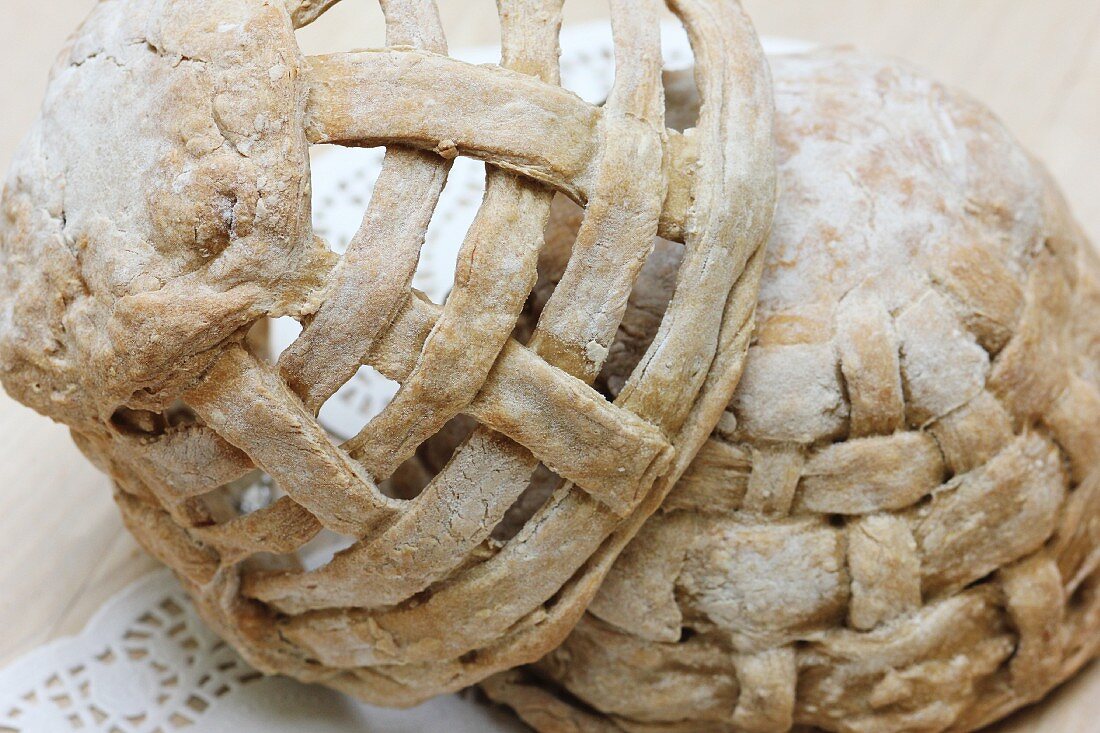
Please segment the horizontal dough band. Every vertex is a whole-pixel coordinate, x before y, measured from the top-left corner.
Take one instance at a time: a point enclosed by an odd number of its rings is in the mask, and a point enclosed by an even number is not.
[[[330,143],[370,147],[394,143],[474,157],[550,185],[584,205],[595,187],[595,167],[602,145],[599,133],[603,112],[568,90],[499,67],[474,65],[421,50],[390,48],[308,57],[301,71],[308,91],[305,121],[307,138],[313,143]],[[695,161],[687,137],[670,131],[668,193],[660,220],[660,236],[681,242],[690,201]]]

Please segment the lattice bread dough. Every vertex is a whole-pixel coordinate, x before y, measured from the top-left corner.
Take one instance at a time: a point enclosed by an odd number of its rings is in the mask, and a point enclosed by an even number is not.
[[[81,449],[115,480],[117,500],[130,531],[180,576],[205,620],[259,669],[324,682],[376,703],[402,706],[539,657],[562,640],[585,608],[613,559],[674,483],[717,422],[741,372],[775,198],[772,97],[767,67],[750,23],[735,3],[718,0],[670,0],[694,44],[703,110],[690,133],[665,128],[657,2],[612,0],[617,79],[605,106],[588,105],[556,83],[561,0],[501,0],[503,65],[472,66],[449,59],[434,4],[417,0],[384,0],[389,48],[304,58],[292,34],[336,0],[101,0],[53,69],[42,114],[17,156],[5,190],[0,225],[0,375],[11,395],[69,426]],[[341,259],[311,232],[308,146],[317,143],[390,146],[362,227]],[[613,404],[591,386],[608,354],[633,284],[658,234],[684,242],[677,287],[657,338]],[[487,194],[462,247],[453,291],[442,307],[409,289],[420,246],[452,159],[461,154],[488,161]],[[555,190],[586,206],[568,266],[525,345],[510,338],[531,289]],[[346,445],[334,446],[315,419],[317,408],[365,363],[403,385],[392,403]],[[406,467],[422,443],[462,413],[479,423],[413,500],[384,493],[378,485]],[[300,319],[304,332],[273,366],[253,354],[244,336],[265,316]],[[227,487],[256,466],[270,475],[286,495],[268,507],[244,514]],[[306,573],[293,555],[323,527],[358,540],[329,564]],[[513,537],[490,535],[534,476],[553,493]]]
[[[493,677],[485,688],[544,733],[591,731],[774,732],[802,725],[855,733],[972,730],[1040,697],[1096,654],[1100,636],[1100,264],[1051,182],[986,109],[897,63],[879,61],[848,51],[827,50],[772,60],[777,106],[781,196],[766,257],[756,326],[743,379],[722,421],[686,474],[618,560],[582,621],[567,641],[535,666]],[[647,264],[601,378],[613,394],[651,339],[670,294],[680,250],[664,243]],[[690,86],[669,84],[670,119],[691,119]],[[569,211],[557,221],[568,233]]]

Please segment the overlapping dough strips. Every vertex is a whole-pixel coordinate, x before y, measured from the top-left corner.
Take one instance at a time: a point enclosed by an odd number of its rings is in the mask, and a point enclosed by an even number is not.
[[[662,183],[660,73],[656,24],[651,22],[639,43],[647,44],[648,66],[636,70],[634,62],[623,65],[604,113],[608,130],[602,132],[605,149],[598,163],[597,184],[565,275],[531,341],[531,349],[587,382],[594,379],[621,318],[633,280],[651,248],[664,191]],[[591,531],[576,531],[586,517],[567,501],[574,493],[567,485],[530,524],[536,531],[522,533],[494,557],[468,572],[464,582],[452,583],[415,609],[382,614],[358,611],[299,617],[288,623],[285,634],[312,649],[322,661],[339,666],[379,664],[392,661],[425,662],[442,655],[458,656],[490,641],[550,597],[589,555]],[[464,451],[483,446],[488,449],[473,464],[481,467],[481,485],[490,485],[503,476],[512,480],[495,489],[514,498],[525,488],[536,461],[522,446],[491,440],[482,427],[449,464],[461,467]],[[298,580],[298,587],[322,585],[322,590],[357,582],[358,572],[322,572]],[[452,535],[425,533],[412,521],[412,537],[395,538],[399,547],[444,543]],[[617,38],[630,40],[637,31],[624,17],[626,9],[620,6],[615,11]],[[475,617],[461,610],[486,603],[496,610],[490,618]],[[536,213],[540,241],[550,200],[547,194]],[[451,513],[444,502],[432,501],[424,513]],[[533,285],[535,257],[531,258],[523,299]],[[455,565],[462,556],[453,545],[445,555]],[[628,496],[617,509],[628,511],[639,496]],[[558,551],[555,564],[544,562],[551,545]],[[624,188],[618,175],[626,169],[633,184]],[[509,22],[524,23],[517,15],[505,15],[505,32]],[[526,561],[542,567],[540,572],[522,570]],[[481,540],[494,525],[483,521],[480,530]],[[626,58],[639,58],[638,49],[626,48]],[[434,483],[451,476],[446,467]],[[349,643],[348,637],[364,638],[364,644]],[[498,501],[494,507],[501,513],[508,505]],[[586,498],[581,507],[600,505]],[[513,54],[505,42],[505,62]],[[518,316],[518,302],[508,330]],[[443,639],[438,634],[451,621]],[[570,543],[565,534],[577,537]]]
[[[461,687],[501,669],[534,659],[563,638],[593,595],[610,563],[683,471],[729,400],[744,356],[759,276],[759,249],[767,234],[775,197],[771,100],[765,63],[746,17],[728,3],[698,0],[671,3],[693,38],[703,110],[696,128],[685,134],[665,130],[657,1],[611,3],[617,67],[613,91],[601,109],[556,86],[561,0],[500,0],[503,67],[472,66],[449,59],[432,3],[387,0],[387,49],[304,59],[299,78],[305,101],[304,133],[310,142],[387,146],[387,155],[361,227],[330,273],[316,309],[302,319],[303,332],[272,368],[240,346],[230,346],[183,398],[203,423],[134,445],[158,481],[173,482],[168,467],[191,459],[208,463],[170,495],[187,502],[258,465],[288,494],[267,509],[217,522],[172,522],[167,515],[120,501],[129,524],[166,562],[191,557],[183,573],[208,620],[261,668],[324,680],[366,699],[397,705]],[[603,366],[637,277],[659,234],[685,243],[676,292],[651,350],[614,404],[590,386]],[[441,307],[411,288],[412,274],[451,160],[461,153],[487,161],[486,196],[460,250],[454,289]],[[551,200],[557,190],[586,205],[586,212],[564,272],[527,346],[510,337],[534,282]],[[316,422],[316,411],[364,363],[402,384],[394,401],[344,446],[334,446]],[[423,443],[461,412],[480,423],[417,497],[406,502],[387,497],[377,487]],[[360,539],[326,565],[307,573],[279,560],[238,578],[231,565],[258,553],[289,553],[323,527]],[[501,548],[486,540],[529,483],[540,461],[563,479],[544,506]],[[293,23],[308,24],[335,2],[288,2]]]

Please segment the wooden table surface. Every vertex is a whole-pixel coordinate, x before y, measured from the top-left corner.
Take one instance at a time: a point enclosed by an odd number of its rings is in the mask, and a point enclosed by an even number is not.
[[[1093,241],[1100,241],[1100,1],[1081,0],[745,0],[761,34],[801,38],[826,44],[850,44],[875,52],[909,58],[947,82],[968,91],[998,112],[1025,145],[1051,168]],[[87,463],[72,444],[65,429],[29,411],[0,393],[0,535],[7,543],[0,560],[0,664],[55,637],[76,632],[108,596],[155,567],[123,529],[112,504],[107,480]],[[3,0],[0,29],[0,104],[0,169],[6,169],[15,145],[30,124],[40,101],[47,69],[68,33],[94,5],[94,0]],[[1100,665],[1094,665],[1051,698],[994,728],[1000,733],[1084,733],[1100,730]],[[380,45],[382,38],[377,4],[367,0],[348,0],[299,36],[306,53]],[[496,42],[494,0],[438,0],[452,46]],[[606,2],[567,0],[566,23],[606,17]]]

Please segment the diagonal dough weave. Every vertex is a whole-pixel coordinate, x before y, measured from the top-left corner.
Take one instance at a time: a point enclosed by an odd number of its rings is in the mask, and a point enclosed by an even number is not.
[[[780,198],[765,260],[754,338],[734,400],[692,465],[618,560],[572,635],[538,664],[489,678],[484,687],[543,733],[613,732],[778,733],[789,730],[888,733],[971,731],[1040,698],[1100,652],[1100,259],[1075,222],[1055,185],[986,108],[895,61],[882,61],[848,50],[771,58],[776,96]],[[670,292],[679,252],[664,242],[641,274],[603,378],[613,394],[654,331]],[[669,83],[670,119],[690,115],[691,87]]]
[[[432,2],[384,0],[387,48],[304,58],[292,33],[324,13],[336,0],[103,0],[71,41],[52,73],[41,117],[19,152],[5,188],[0,233],[0,376],[11,395],[68,426],[81,449],[115,480],[117,502],[132,533],[180,576],[206,621],[260,669],[324,682],[377,703],[403,706],[537,658],[561,641],[582,613],[614,558],[682,473],[717,421],[741,373],[775,196],[771,82],[752,28],[734,2],[672,0],[693,42],[702,105],[695,127],[683,133],[665,129],[657,2],[612,1],[617,80],[605,106],[590,106],[556,84],[561,0],[500,0],[502,65],[473,67],[450,59]],[[388,147],[385,163],[358,233],[340,259],[310,229],[308,147],[317,143]],[[462,154],[487,162],[486,197],[461,249],[453,291],[441,307],[411,289],[410,280],[451,160]],[[656,337],[613,403],[591,386],[606,361],[634,283],[658,235],[684,243],[676,287]],[[315,419],[319,407],[365,363],[402,385],[393,402],[346,444],[335,446]],[[585,206],[564,270],[526,344],[512,337],[532,289],[555,191]],[[464,421],[476,424],[408,499],[384,489],[419,466],[425,440]],[[302,336],[271,365],[256,355],[245,337],[263,318],[286,316],[302,322]],[[294,555],[323,528],[357,540],[325,566],[306,572]],[[270,476],[284,495],[250,514],[235,501],[234,484],[256,468]],[[550,492],[512,537],[491,535],[533,481]]]

